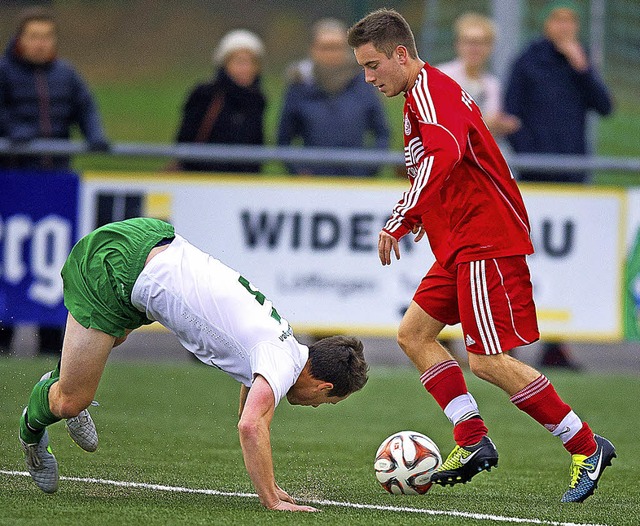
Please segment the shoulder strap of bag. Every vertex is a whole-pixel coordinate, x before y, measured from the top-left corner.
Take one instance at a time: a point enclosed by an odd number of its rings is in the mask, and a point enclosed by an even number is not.
[[[209,106],[201,123],[195,138],[195,142],[203,143],[207,142],[213,127],[219,115],[223,105],[224,98],[224,94],[222,91],[218,91],[213,98]]]

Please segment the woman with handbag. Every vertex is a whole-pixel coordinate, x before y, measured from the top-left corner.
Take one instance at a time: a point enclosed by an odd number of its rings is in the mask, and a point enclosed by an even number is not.
[[[221,40],[213,54],[214,64],[217,68],[216,76],[212,81],[197,85],[190,94],[184,106],[182,121],[176,140],[181,143],[264,144],[263,124],[266,101],[260,83],[261,64],[264,54],[264,45],[258,36],[246,30],[235,30],[226,34]],[[224,172],[243,172],[256,173],[261,171],[261,163],[213,161],[181,161],[178,168],[187,171]]]

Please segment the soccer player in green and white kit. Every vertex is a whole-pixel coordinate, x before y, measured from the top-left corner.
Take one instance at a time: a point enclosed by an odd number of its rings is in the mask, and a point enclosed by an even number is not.
[[[62,270],[65,305],[69,311],[60,364],[37,383],[20,420],[20,440],[29,472],[39,488],[48,493],[56,492],[58,485],[58,465],[49,445],[47,426],[65,418],[72,439],[86,451],[97,449],[97,432],[87,409],[94,397],[111,349],[124,341],[129,333],[142,325],[157,321],[172,331],[184,347],[205,363],[221,369],[241,383],[239,435],[246,468],[263,505],[270,509],[294,511],[317,511],[312,507],[299,505],[275,482],[270,442],[270,425],[276,405],[286,396],[290,404],[313,406],[341,401],[366,384],[368,367],[364,359],[362,342],[354,338],[341,336],[325,338],[308,347],[297,342],[288,323],[265,297],[237,272],[195,247],[176,233],[171,225],[155,219],[136,218],[103,226],[80,240],[73,248]]]

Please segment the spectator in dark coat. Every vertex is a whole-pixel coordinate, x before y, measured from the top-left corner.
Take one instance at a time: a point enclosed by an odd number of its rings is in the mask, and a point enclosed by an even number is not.
[[[95,102],[86,84],[70,63],[57,57],[57,25],[51,14],[41,9],[26,11],[22,18],[15,37],[10,41],[0,62],[0,135],[16,143],[22,143],[38,138],[55,138],[68,139],[74,125],[78,125],[92,150],[107,150],[108,145]],[[0,162],[3,167],[18,168],[69,169],[69,157],[35,156],[29,157],[7,156]]]
[[[582,46],[578,41],[579,19],[577,8],[572,1],[552,2],[547,10],[544,25],[544,38],[532,43],[514,63],[505,94],[505,111],[520,118],[521,128],[507,138],[516,153],[586,154],[589,150],[586,130],[588,113],[592,110],[607,116],[612,110],[611,98],[604,83],[590,62]],[[588,181],[588,172],[542,172],[522,171],[519,179],[526,181],[571,182],[580,183]]]
[[[573,1],[556,1],[548,4],[544,14],[544,38],[532,43],[513,64],[505,95],[505,111],[518,117],[521,122],[521,128],[507,138],[516,153],[578,154],[583,155],[589,152],[587,132],[587,116],[590,111],[595,111],[604,116],[612,111],[611,97],[603,81],[596,72],[578,38],[580,24],[578,7]],[[585,171],[555,171],[551,172],[521,171],[518,178],[523,181],[541,182],[588,183],[590,174]],[[568,348],[561,342],[544,342],[542,352],[541,365],[579,368],[570,357]]]
[[[375,88],[366,83],[347,43],[345,25],[337,20],[324,18],[313,27],[310,58],[294,64],[289,71],[291,82],[287,90],[280,119],[277,142],[280,146],[300,142],[305,146],[320,147],[363,148],[368,146],[383,149],[388,149],[390,132],[384,110]],[[288,168],[290,172],[303,175],[327,175],[363,177],[376,175],[376,168],[357,166],[290,164]]]
[[[225,35],[214,52],[214,63],[218,69],[214,81],[196,86],[190,94],[184,107],[182,120],[177,139],[178,143],[210,143],[260,145],[264,143],[263,126],[265,101],[260,82],[261,63],[264,53],[264,47],[260,39],[254,34],[245,30],[236,30]],[[261,172],[261,163],[214,161],[182,161],[179,168],[190,171],[225,172]]]
[[[4,55],[0,60],[0,135],[15,143],[24,143],[37,138],[53,138],[68,139],[74,125],[78,125],[92,150],[107,150],[108,146],[96,105],[86,84],[70,63],[57,57],[57,26],[53,17],[48,11],[39,8],[26,11],[22,15],[15,37],[9,42]],[[67,170],[71,161],[68,157],[50,156],[22,156],[6,155],[0,157],[0,168],[22,169]],[[60,353],[63,335],[63,327],[40,327],[38,332],[40,345],[39,352],[45,354]],[[14,332],[14,327],[0,321],[0,354],[9,351]]]

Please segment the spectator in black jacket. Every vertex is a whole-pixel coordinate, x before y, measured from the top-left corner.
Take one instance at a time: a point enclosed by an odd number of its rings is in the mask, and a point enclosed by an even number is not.
[[[261,63],[264,55],[264,47],[262,41],[254,34],[245,30],[234,30],[224,36],[213,54],[214,65],[218,68],[216,76],[212,81],[197,85],[190,94],[184,107],[182,120],[177,138],[178,143],[211,143],[260,145],[264,143],[263,126],[265,101],[260,82]],[[189,171],[225,172],[261,172],[261,163],[214,161],[183,161],[178,165],[181,169]]]
[[[57,24],[52,14],[45,10],[38,8],[23,12],[15,37],[9,42],[4,55],[0,60],[0,135],[15,143],[24,143],[37,138],[54,138],[69,139],[72,128],[76,125],[80,128],[92,150],[106,150],[108,146],[96,105],[86,84],[70,63],[57,57]],[[6,155],[0,157],[0,168],[42,170],[69,170],[70,159],[66,157],[44,155],[38,156],[22,156]],[[40,353],[59,353],[62,345],[63,331],[62,327],[39,327]],[[0,319],[0,354],[9,352],[14,330],[13,326],[4,323]]]

